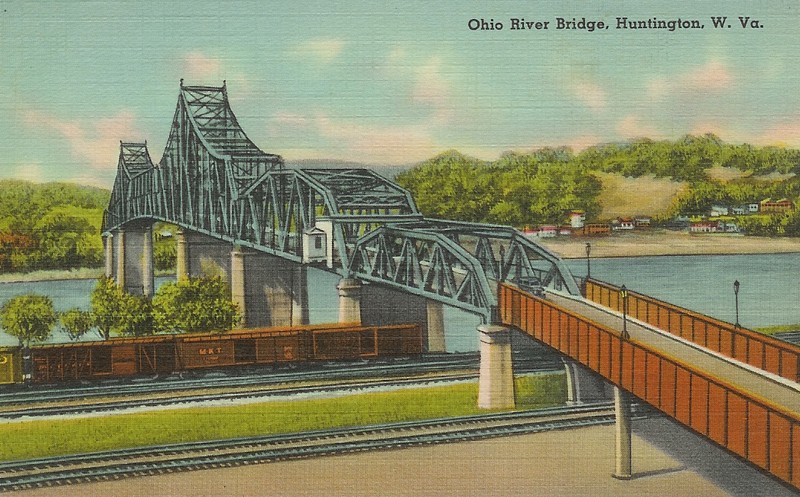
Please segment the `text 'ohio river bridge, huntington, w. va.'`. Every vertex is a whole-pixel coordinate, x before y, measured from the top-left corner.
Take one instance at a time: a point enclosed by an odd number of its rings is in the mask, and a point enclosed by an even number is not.
[[[423,323],[429,352],[444,351],[444,304],[480,315],[480,353],[479,406],[492,409],[514,407],[510,330],[517,330],[563,354],[570,362],[568,380],[571,397],[590,388],[598,377],[613,385],[617,414],[616,477],[631,477],[630,395],[635,397],[791,486],[800,487],[800,348],[715,319],[591,279],[578,283],[559,257],[510,227],[429,219],[420,214],[409,192],[368,169],[288,168],[280,156],[263,152],[247,137],[229,106],[226,87],[182,86],[167,144],[159,164],[153,164],[145,143],[121,143],[117,175],[103,225],[107,274],[129,293],[154,294],[152,225],[158,220],[178,225],[178,279],[199,275],[211,263],[226,274],[246,327],[308,324],[307,267],[338,273],[339,321],[369,324]]]

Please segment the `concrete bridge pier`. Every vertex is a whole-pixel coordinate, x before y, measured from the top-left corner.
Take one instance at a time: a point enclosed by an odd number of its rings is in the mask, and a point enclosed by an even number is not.
[[[148,223],[127,225],[125,229],[118,229],[106,244],[106,272],[112,276],[123,290],[131,294],[152,297],[154,292],[154,270],[152,230],[152,225]]]
[[[515,407],[515,397],[510,329],[504,326],[493,324],[477,326],[480,334],[480,364],[478,406],[483,409],[506,409]]]
[[[439,302],[431,300],[427,300],[426,306],[427,322],[427,351],[430,353],[442,353],[446,352],[445,328],[444,317],[444,305]]]
[[[177,235],[176,267],[178,281],[191,277],[208,276],[219,276],[230,283],[231,265],[231,244],[203,234],[187,230],[180,230]]]
[[[360,308],[361,322],[366,325],[384,325],[414,323],[422,324],[423,336],[427,337],[427,352],[445,352],[445,336],[444,309],[442,303],[406,292],[400,291],[379,284],[371,283],[360,287]],[[344,309],[348,302],[347,297],[342,297],[341,285],[347,280],[341,280],[340,285],[340,310]],[[352,290],[344,290],[348,294],[353,294]],[[345,322],[340,318],[340,322]]]
[[[627,392],[615,386],[614,388],[616,445],[615,449],[615,471],[612,477],[623,480],[630,480],[632,476],[631,424],[631,408],[630,397]]]
[[[103,236],[104,250],[104,264],[105,262],[104,273],[106,278],[113,278],[114,274],[114,246],[113,235],[111,234]]]
[[[337,289],[339,297],[339,310],[338,321],[341,323],[362,323],[361,306],[362,288],[362,284],[360,280],[351,278],[342,278],[337,285]]]
[[[244,250],[236,246],[230,253],[230,279],[232,300],[239,305],[242,316],[242,325],[248,327],[304,325],[309,323],[307,270],[305,266],[283,259],[254,251]]]
[[[564,365],[566,375],[567,401],[568,405],[576,405],[601,402],[610,400],[612,396],[610,389],[610,385],[600,376],[577,362],[562,358]]]

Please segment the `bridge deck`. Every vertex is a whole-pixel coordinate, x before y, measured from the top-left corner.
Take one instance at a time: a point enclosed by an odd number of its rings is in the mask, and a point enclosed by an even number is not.
[[[741,392],[757,397],[779,408],[792,412],[800,412],[800,385],[713,352],[664,331],[628,318],[627,328],[631,340],[645,344],[695,368],[732,386]],[[590,320],[614,330],[621,331],[623,327],[623,319],[619,314],[582,299],[548,293],[547,299],[561,307]]]
[[[800,490],[800,384],[691,342],[684,337],[632,320],[627,324],[629,339],[622,338],[623,315],[595,303],[550,292],[544,299],[501,283],[498,293],[501,322],[516,327],[585,366],[691,429]]]

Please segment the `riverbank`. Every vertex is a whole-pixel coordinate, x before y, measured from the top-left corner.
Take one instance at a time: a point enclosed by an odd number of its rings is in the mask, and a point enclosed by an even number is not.
[[[726,234],[690,233],[656,229],[622,233],[616,233],[606,236],[583,237],[569,236],[539,239],[535,240],[564,258],[586,258],[586,243],[591,243],[591,258],[683,255],[717,255],[742,254],[800,253],[800,238],[776,237],[762,237]]]

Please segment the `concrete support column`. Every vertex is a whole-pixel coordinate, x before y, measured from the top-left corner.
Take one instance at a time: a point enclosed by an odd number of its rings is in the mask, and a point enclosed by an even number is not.
[[[446,351],[445,335],[444,312],[443,304],[439,302],[431,300],[427,300],[427,328],[428,352],[437,353],[442,353]]]
[[[588,403],[592,403],[605,402],[611,399],[610,385],[601,376],[582,365],[574,361],[567,359],[562,359],[565,368],[567,388],[567,403],[570,405],[576,405]]]
[[[113,235],[108,235],[103,237],[104,245],[105,265],[105,269],[104,273],[107,278],[112,278],[114,270],[114,264]]]
[[[632,475],[631,432],[631,415],[630,398],[627,392],[615,386],[614,389],[615,411],[616,423],[615,422],[616,442],[615,472],[613,475],[614,478],[625,480],[631,479]]]
[[[292,301],[291,308],[291,324],[294,326],[306,325],[310,323],[309,312],[308,284],[307,267],[303,265],[297,265],[290,269],[292,272],[291,283],[291,297]]]
[[[231,252],[231,269],[230,274],[231,300],[238,305],[241,317],[239,325],[244,325],[247,321],[246,289],[245,282],[245,256],[241,249],[237,246]],[[181,279],[181,267],[179,264],[178,269],[178,278]],[[188,279],[188,269],[184,266],[185,273],[184,278]],[[180,261],[180,238],[179,237],[178,255]],[[185,238],[184,240],[184,251],[185,249]]]
[[[344,323],[361,323],[361,293],[362,285],[359,280],[350,278],[342,278],[337,285],[339,300],[339,322]]]
[[[153,233],[152,226],[148,226],[143,229],[142,235],[142,251],[141,270],[142,290],[144,297],[151,298],[154,294],[154,265],[153,242]]]
[[[129,224],[123,234],[122,230],[116,237],[121,237],[117,242],[118,258],[117,282],[123,290],[131,294],[152,297],[154,289],[154,274],[152,230],[152,224],[144,223]]]
[[[123,288],[125,287],[125,265],[126,257],[125,250],[125,230],[119,229],[114,237],[116,241],[116,247],[117,251],[116,256],[116,272],[115,277],[117,285]]]
[[[188,245],[186,235],[182,230],[178,230],[176,234],[176,276],[178,281],[184,281],[189,279],[189,262]]]
[[[481,325],[477,328],[480,333],[480,366],[478,407],[484,409],[502,409],[513,408],[515,404],[514,379],[513,374],[511,342],[509,329],[503,326],[491,324],[492,325]]]

